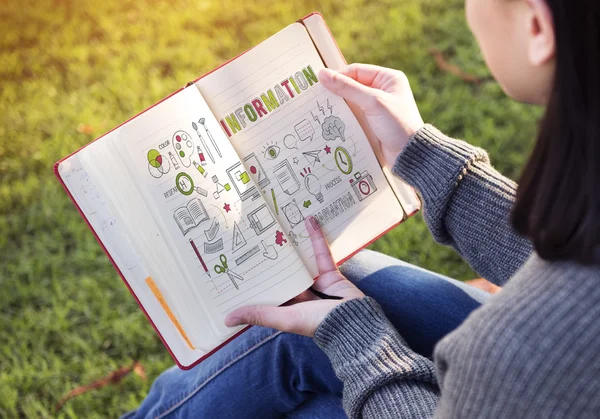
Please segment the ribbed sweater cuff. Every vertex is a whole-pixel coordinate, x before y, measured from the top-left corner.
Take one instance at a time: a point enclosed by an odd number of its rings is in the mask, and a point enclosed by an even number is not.
[[[334,363],[338,360],[344,362],[371,350],[374,343],[390,332],[390,325],[377,302],[368,296],[360,299],[352,299],[336,307],[324,320],[316,330],[314,339],[318,345],[331,359]]]
[[[329,357],[337,373],[351,374],[355,372],[366,379],[368,375],[364,370],[365,366],[369,364],[375,367],[369,370],[373,373],[383,373],[392,375],[408,372],[402,368],[398,369],[400,363],[403,367],[408,367],[412,361],[422,357],[413,351],[406,343],[386,317],[378,303],[370,297],[359,298],[344,302],[332,310],[316,330],[314,338],[317,344]]]
[[[466,175],[469,168],[474,162],[482,161],[489,164],[489,157],[483,149],[469,145],[465,142],[447,137],[431,125],[426,125],[416,132],[400,155],[399,155],[393,168],[393,172],[419,191],[425,202],[430,200],[448,197],[461,179]]]
[[[344,407],[350,417],[359,417],[362,408],[369,397],[378,391],[387,391],[393,383],[406,383],[417,382],[437,388],[435,369],[432,362],[411,350],[385,316],[379,305],[370,297],[348,300],[332,310],[316,330],[314,339],[317,344],[328,356],[337,375],[344,384]],[[393,392],[386,396],[393,398]]]

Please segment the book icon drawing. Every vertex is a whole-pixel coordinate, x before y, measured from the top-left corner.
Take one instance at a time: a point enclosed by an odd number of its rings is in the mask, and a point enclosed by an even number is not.
[[[194,198],[185,205],[177,208],[173,214],[174,219],[177,225],[184,236],[192,229],[198,226],[205,221],[209,219],[209,215],[199,198]]]

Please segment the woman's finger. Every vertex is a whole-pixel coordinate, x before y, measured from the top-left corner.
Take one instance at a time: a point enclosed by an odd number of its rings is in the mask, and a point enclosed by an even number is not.
[[[276,328],[280,330],[284,330],[288,328],[286,324],[286,316],[281,312],[287,308],[285,307],[257,306],[247,306],[235,310],[226,317],[225,322],[226,326],[230,327],[247,324],[248,325],[258,325],[268,327]]]
[[[276,307],[268,306],[249,306],[237,309],[228,315],[225,320],[225,326],[232,327],[242,325],[255,325],[273,328],[281,331],[311,336],[311,331],[314,325],[309,316],[303,315],[301,310],[297,310],[297,306]],[[302,304],[310,304],[309,302]]]
[[[349,101],[354,103],[361,108],[371,103],[373,99],[378,93],[378,91],[362,84],[350,77],[330,69],[324,68],[319,73],[319,79],[328,90],[337,95]]]
[[[338,270],[330,250],[329,245],[318,223],[314,217],[308,217],[305,221],[306,227],[309,233],[313,248],[319,275],[323,275]]]
[[[382,87],[380,81],[388,77],[383,76],[392,76],[395,70],[370,64],[354,63],[344,67],[339,70],[340,73],[349,77],[366,86],[379,89]]]

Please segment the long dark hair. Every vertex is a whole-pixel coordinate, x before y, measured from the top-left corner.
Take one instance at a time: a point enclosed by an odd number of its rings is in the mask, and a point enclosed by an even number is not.
[[[554,88],[540,130],[536,145],[520,179],[515,206],[512,213],[512,222],[516,230],[531,239],[538,254],[546,260],[570,260],[585,264],[600,264],[600,0],[546,0],[553,13],[557,54]]]

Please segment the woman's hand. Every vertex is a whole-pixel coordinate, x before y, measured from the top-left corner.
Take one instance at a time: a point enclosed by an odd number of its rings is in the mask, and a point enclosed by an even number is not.
[[[315,255],[319,276],[312,288],[318,292],[326,295],[339,297],[341,299],[322,299],[318,297],[309,289],[283,306],[279,307],[265,306],[251,306],[239,308],[228,315],[224,323],[230,327],[245,324],[258,325],[273,328],[287,332],[313,337],[316,329],[330,311],[343,302],[350,299],[364,297],[363,293],[353,284],[344,277],[336,267],[327,242],[316,221],[311,217],[305,221],[309,232]]]
[[[407,78],[401,71],[372,65],[362,64],[350,64],[338,72],[328,69],[323,69],[319,74],[319,79],[325,87],[332,92],[357,105],[363,111],[380,142],[383,153],[390,167],[394,164],[398,155],[406,145],[414,133],[424,126]]]

